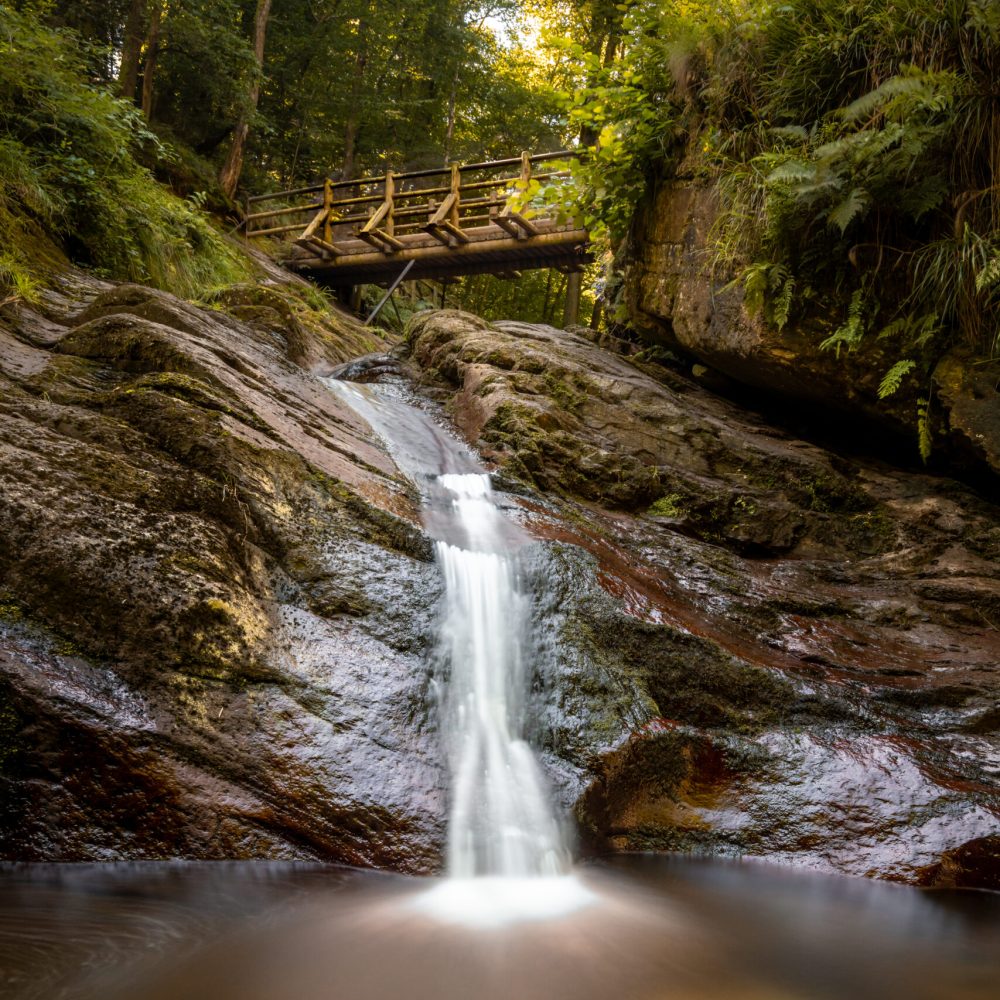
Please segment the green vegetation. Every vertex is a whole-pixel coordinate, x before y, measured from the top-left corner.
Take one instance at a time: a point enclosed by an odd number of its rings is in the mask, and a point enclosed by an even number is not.
[[[417,0],[403,4],[377,0],[135,0],[19,0],[9,6],[30,12],[49,26],[73,30],[89,44],[85,60],[89,76],[141,108],[148,127],[182,151],[184,182],[208,192],[227,161],[240,122],[250,124],[241,186],[249,193],[291,187],[330,174],[351,177],[364,173],[438,166],[450,159],[491,159],[524,149],[559,148],[564,120],[548,79],[550,66],[539,50],[514,32],[533,5],[511,0]],[[258,64],[256,43],[264,49]]]
[[[0,91],[0,298],[35,298],[50,273],[65,265],[60,253],[106,277],[140,281],[203,300],[211,289],[250,277],[247,266],[210,223],[206,211],[228,216],[227,229],[240,224],[232,193],[249,194],[313,183],[318,178],[437,166],[451,159],[476,160],[556,148],[564,141],[562,114],[550,83],[548,57],[517,34],[530,6],[511,0],[482,4],[464,0],[425,0],[404,4],[357,0],[115,0],[15,0],[0,6]],[[504,284],[486,275],[449,290],[449,305],[559,323],[563,277],[529,274],[521,281]],[[410,295],[411,310],[437,304],[433,293]]]
[[[777,327],[806,320],[823,330],[821,346],[842,355],[875,337],[896,356],[879,389],[883,399],[906,386],[912,393],[945,351],[956,346],[983,357],[998,352],[1000,341],[1000,6],[989,0],[794,0],[778,5],[760,0],[687,0],[673,3],[637,1],[619,5],[621,40],[611,61],[575,39],[557,43],[574,62],[576,86],[561,93],[570,120],[589,132],[589,158],[576,171],[577,206],[593,229],[620,245],[631,221],[633,208],[656,180],[683,168],[718,184],[723,208],[711,254],[718,273],[736,274],[749,308]]]
[[[246,274],[238,255],[211,226],[197,207],[164,189],[140,161],[155,163],[167,161],[170,152],[145,126],[139,111],[86,82],[90,50],[80,51],[78,39],[63,31],[42,27],[34,17],[0,6],[0,177],[0,297],[34,298],[59,256],[47,237],[55,237],[72,260],[106,276],[144,282],[189,296]]]
[[[673,518],[682,518],[688,513],[685,497],[679,493],[672,493],[663,496],[654,502],[647,510],[647,514],[654,517]]]
[[[679,170],[718,186],[722,209],[709,250],[716,274],[743,287],[747,308],[774,326],[811,330],[820,345],[841,357],[870,342],[886,360],[878,388],[880,397],[903,396],[918,415],[923,451],[930,447],[928,377],[939,357],[955,346],[983,358],[1000,348],[1000,110],[1000,7],[992,0],[712,0],[423,0],[401,5],[378,0],[170,0],[19,0],[0,9],[0,297],[34,298],[56,259],[48,235],[74,260],[110,277],[138,280],[204,299],[217,287],[249,276],[240,256],[208,221],[204,210],[233,213],[232,188],[248,193],[312,183],[322,175],[346,177],[579,144],[587,152],[571,179],[525,190],[525,203],[555,203],[584,220],[598,243],[617,251],[657,182]],[[563,276],[530,271],[514,282],[474,276],[447,290],[447,302],[485,316],[560,323]],[[413,287],[382,315],[390,325],[440,301],[440,289]],[[597,288],[614,301],[614,276],[602,287],[595,267],[579,318],[589,320]]]

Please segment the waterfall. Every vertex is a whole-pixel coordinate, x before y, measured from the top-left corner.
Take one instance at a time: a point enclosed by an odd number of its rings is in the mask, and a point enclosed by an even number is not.
[[[524,642],[529,626],[528,601],[519,587],[516,557],[503,551],[503,537],[496,531],[499,515],[486,474],[447,474],[436,480],[449,497],[464,546],[439,540],[435,550],[445,578],[445,611],[441,637],[450,668],[442,720],[451,776],[452,795],[448,833],[447,871],[451,877],[556,875],[566,871],[566,851],[533,752],[523,738],[526,687]]]
[[[434,542],[445,585],[439,648],[442,664],[441,730],[450,776],[446,877],[412,902],[414,907],[439,919],[486,927],[517,921],[556,918],[592,904],[597,897],[570,872],[570,857],[541,770],[524,732],[530,667],[530,602],[521,584],[520,553],[532,540],[516,523],[503,515],[491,490],[490,479],[468,448],[438,425],[427,412],[402,401],[396,388],[331,381],[326,383],[370,424],[387,446],[400,470],[423,489],[423,524]]]

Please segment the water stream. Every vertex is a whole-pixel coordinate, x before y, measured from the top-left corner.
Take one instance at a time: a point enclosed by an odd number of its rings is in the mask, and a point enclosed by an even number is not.
[[[1000,974],[1000,894],[918,890],[866,880],[818,875],[763,864],[663,856],[631,856],[571,867],[569,846],[529,740],[527,691],[536,672],[523,558],[532,541],[510,516],[475,456],[430,416],[384,387],[330,383],[387,443],[399,468],[420,489],[425,529],[433,539],[444,583],[438,648],[439,722],[451,782],[445,878],[419,879],[319,865],[286,863],[38,865],[0,867],[0,997],[27,1000],[324,1000],[341,997],[422,1000],[704,1000],[985,1000],[995,996]]]
[[[525,658],[522,638],[527,628],[526,598],[519,588],[516,560],[503,550],[494,527],[498,515],[487,475],[442,475],[437,482],[451,497],[455,518],[466,536],[466,547],[439,540],[435,551],[445,579],[446,611],[442,628],[450,666],[443,726],[447,742],[452,791],[448,832],[447,869],[449,876],[459,878],[488,875],[515,877],[565,874],[568,869],[566,852],[535,756],[524,738]]]
[[[440,726],[451,779],[446,859],[447,882],[435,887],[421,903],[440,916],[490,924],[512,919],[550,917],[586,904],[593,898],[570,873],[570,853],[535,754],[525,738],[526,698],[530,668],[529,602],[522,586],[518,551],[532,540],[500,510],[488,476],[466,446],[442,429],[428,414],[394,397],[392,388],[329,381],[330,386],[373,426],[402,470],[422,489],[425,527],[435,540],[436,557],[445,581],[440,648],[443,677]]]

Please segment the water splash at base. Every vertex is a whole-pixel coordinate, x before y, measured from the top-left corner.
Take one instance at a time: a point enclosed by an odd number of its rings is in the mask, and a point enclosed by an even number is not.
[[[540,877],[483,876],[471,878],[448,878],[436,884],[433,888],[412,898],[407,905],[410,910],[448,924],[457,924],[474,929],[492,929],[518,923],[536,921],[555,921],[600,902],[600,897],[573,875]]]

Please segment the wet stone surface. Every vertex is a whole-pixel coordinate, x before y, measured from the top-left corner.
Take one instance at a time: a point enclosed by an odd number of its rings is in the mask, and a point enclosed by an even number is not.
[[[320,378],[362,354],[370,357],[345,373],[366,381],[395,380],[402,400],[413,400],[392,363],[353,326],[319,332],[273,301],[250,308],[245,288],[203,310],[147,289],[72,281],[39,310],[0,315],[0,856],[19,859],[226,858],[321,859],[421,873],[440,867],[447,794],[437,731],[434,650],[441,582],[419,514],[419,483],[403,477],[377,433]],[[996,507],[961,484],[865,462],[803,442],[662,368],[636,365],[577,334],[440,312],[423,316],[409,332],[410,374],[490,463],[505,512],[532,536],[519,557],[533,609],[529,734],[584,851],[692,850],[942,886],[994,886],[1000,822],[1000,524]]]
[[[110,287],[79,279],[48,298],[41,311],[4,312],[0,327],[0,663],[0,857],[24,860],[147,858],[320,858],[420,872],[439,862],[444,797],[436,738],[427,719],[429,672],[426,655],[438,581],[407,484],[359,417],[314,376],[372,347],[371,334],[334,313],[326,321],[303,309],[293,287],[233,289],[208,310],[138,286]]]
[[[541,639],[538,728],[559,793],[574,809],[584,845],[592,850],[679,849],[766,857],[797,865],[927,884],[988,884],[1000,829],[1000,735],[995,708],[1000,690],[1000,511],[966,486],[826,451],[786,433],[662,369],[631,364],[572,332],[495,324],[448,311],[419,318],[409,332],[413,353],[430,385],[447,388],[457,425],[496,459],[518,497],[521,519],[541,541],[532,576]]]

